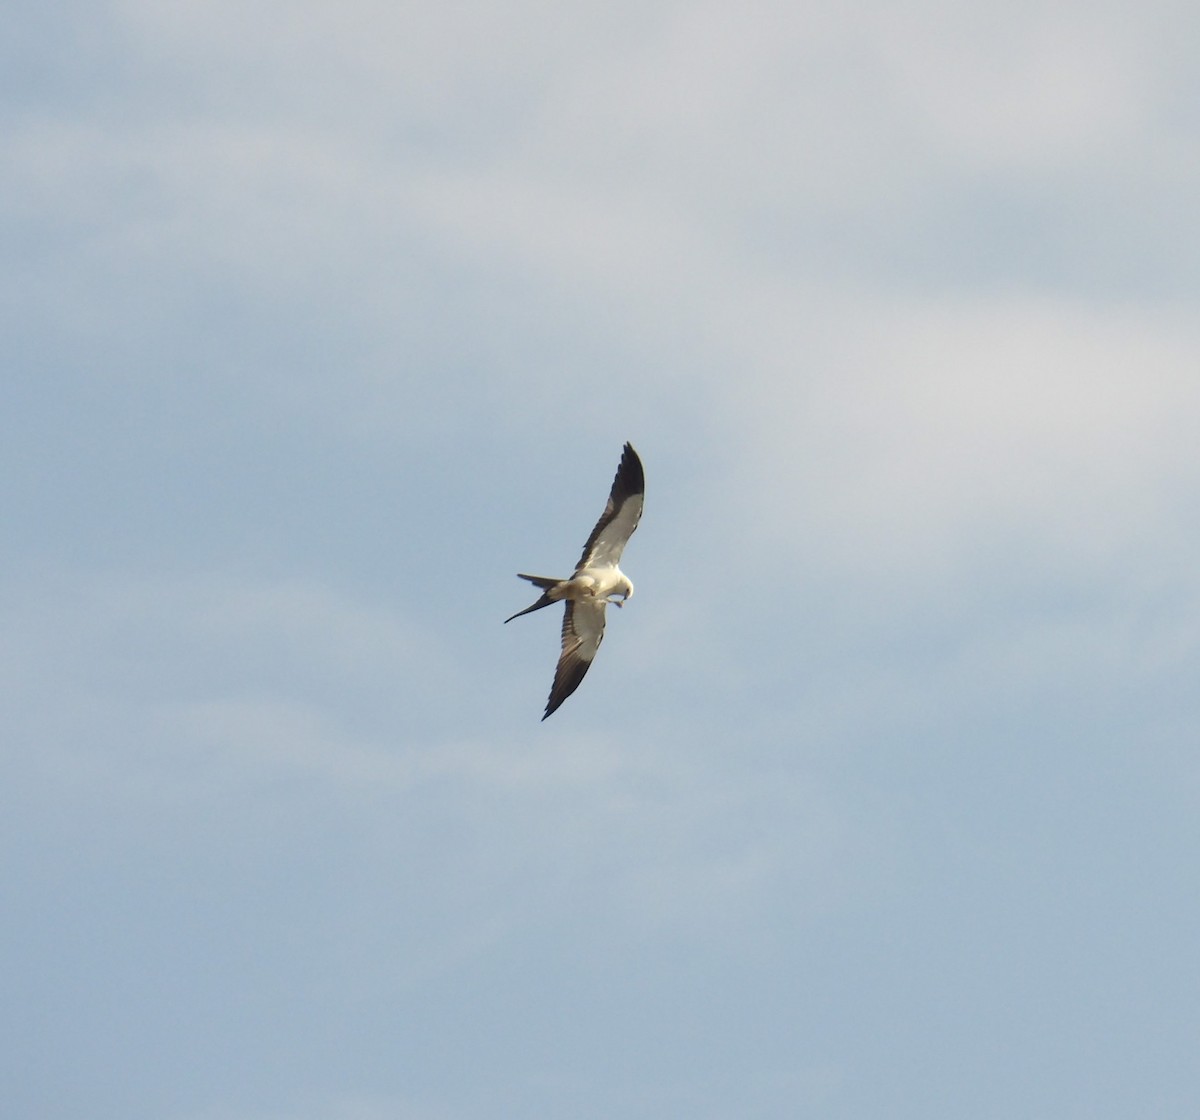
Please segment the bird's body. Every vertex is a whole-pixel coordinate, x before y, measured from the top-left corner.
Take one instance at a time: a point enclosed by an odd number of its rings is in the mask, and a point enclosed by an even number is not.
[[[543,720],[553,713],[581,683],[603,639],[606,609],[610,602],[619,607],[634,594],[633,582],[619,569],[619,559],[640,518],[644,501],[644,470],[635,449],[626,442],[606,507],[585,545],[574,574],[564,579],[518,574],[542,590],[542,596],[530,606],[508,618],[505,622],[561,601],[566,603],[563,621],[561,652]]]

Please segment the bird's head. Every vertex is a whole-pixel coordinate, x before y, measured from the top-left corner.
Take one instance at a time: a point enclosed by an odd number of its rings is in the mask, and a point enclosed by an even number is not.
[[[605,601],[610,604],[617,606],[618,608],[623,606],[625,601],[632,597],[634,591],[632,582],[621,573],[621,580],[608,596]]]

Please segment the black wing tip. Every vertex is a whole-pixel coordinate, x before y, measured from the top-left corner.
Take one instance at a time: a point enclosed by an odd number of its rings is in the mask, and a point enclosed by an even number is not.
[[[557,671],[547,702],[546,709],[541,719],[543,721],[556,711],[580,686],[592,663],[590,659],[586,660],[579,659],[575,661],[564,670],[561,666]],[[566,625],[566,617],[563,624]]]
[[[644,485],[646,478],[646,472],[642,467],[642,456],[637,454],[633,444],[626,439],[624,447],[620,451],[620,466],[635,472]]]
[[[558,710],[569,696],[574,692],[576,685],[560,695],[552,694],[548,700],[545,711],[540,720],[544,722],[548,717]]]
[[[557,710],[568,697],[571,692],[562,693],[556,687],[551,693],[548,699],[544,713],[540,721],[544,721]]]
[[[644,494],[645,488],[644,468],[641,459],[631,443],[626,441],[609,497],[618,508],[626,498],[639,494]]]

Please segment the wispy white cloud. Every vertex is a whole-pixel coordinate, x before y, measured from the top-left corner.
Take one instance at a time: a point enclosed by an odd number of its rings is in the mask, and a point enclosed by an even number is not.
[[[923,568],[943,579],[948,565],[1018,550],[1052,568],[1094,572],[1125,564],[1171,567],[1191,533],[1182,514],[1196,466],[1186,432],[1200,411],[1190,370],[1200,343],[1183,316],[1095,310],[1043,301],[968,305],[949,301],[892,315],[881,308],[870,331],[842,350],[845,366],[789,385],[773,382],[777,406],[766,412],[750,409],[754,431],[770,433],[756,448],[767,456],[751,493],[764,496],[752,513],[765,532],[790,535],[793,548],[810,555],[814,531],[826,562],[845,568],[880,564],[912,574]],[[796,518],[772,518],[763,506],[790,493],[801,501]]]

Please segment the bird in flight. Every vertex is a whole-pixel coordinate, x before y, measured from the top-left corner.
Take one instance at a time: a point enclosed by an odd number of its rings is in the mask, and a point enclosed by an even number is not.
[[[547,718],[580,686],[603,640],[607,604],[612,603],[620,608],[634,593],[633,584],[618,566],[620,557],[642,514],[644,498],[644,466],[631,444],[626,442],[605,508],[586,543],[573,576],[564,580],[518,573],[518,577],[534,584],[543,592],[536,602],[505,620],[505,622],[565,600],[560,656],[543,718]]]

